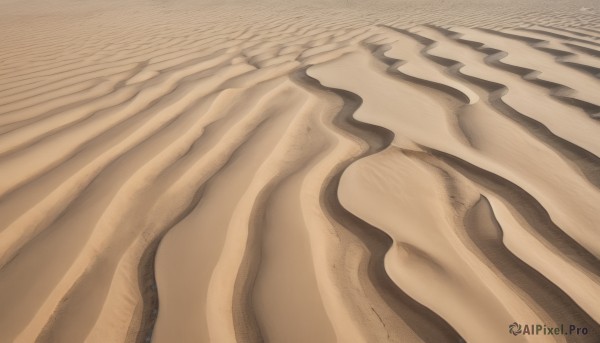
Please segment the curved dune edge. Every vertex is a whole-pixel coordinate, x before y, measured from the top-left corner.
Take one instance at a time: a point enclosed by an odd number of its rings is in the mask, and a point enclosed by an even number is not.
[[[127,2],[47,3],[0,3],[0,177],[0,342],[578,342],[595,343],[600,335],[600,238],[600,152],[599,127],[600,12],[581,0],[571,3],[478,4],[460,0],[460,6],[425,2],[322,3],[310,0],[302,4],[265,3]],[[512,323],[586,327],[587,335],[553,336],[512,336],[507,327]]]

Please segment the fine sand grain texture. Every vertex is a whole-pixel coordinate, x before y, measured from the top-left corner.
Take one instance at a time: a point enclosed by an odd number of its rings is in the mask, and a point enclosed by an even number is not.
[[[308,0],[222,1],[200,0],[0,0],[0,342],[118,343],[123,342],[251,342],[320,343],[381,342],[426,343],[600,342],[600,4],[593,0],[446,0]],[[557,334],[525,334],[529,325],[566,330]]]

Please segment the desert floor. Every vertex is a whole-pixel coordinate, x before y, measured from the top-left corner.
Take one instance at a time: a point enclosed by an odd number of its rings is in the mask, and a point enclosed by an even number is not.
[[[429,0],[306,1],[78,0],[0,0],[0,342],[409,342],[587,342],[600,343],[600,5],[597,1]],[[586,328],[587,335],[512,335],[507,328],[512,323]]]

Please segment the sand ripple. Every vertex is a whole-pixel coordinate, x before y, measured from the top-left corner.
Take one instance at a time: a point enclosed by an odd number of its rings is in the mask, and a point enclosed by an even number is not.
[[[0,5],[0,200],[0,342],[450,342],[597,342],[600,335],[600,42],[600,11],[584,1],[572,4],[485,4],[459,0],[450,7],[431,2],[307,3],[302,6],[271,2],[246,5],[184,2],[71,3],[61,0],[61,5],[8,2]],[[554,336],[511,336],[507,328],[511,322],[586,327],[588,335]]]

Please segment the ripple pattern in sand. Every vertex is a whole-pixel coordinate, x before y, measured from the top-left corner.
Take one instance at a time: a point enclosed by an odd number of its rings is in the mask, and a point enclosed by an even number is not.
[[[463,10],[441,9],[432,4],[342,4],[318,5],[154,3],[133,1],[117,9],[112,3],[66,4],[62,9],[6,3],[0,24],[0,281],[0,342],[508,342],[542,342],[534,337],[509,335],[506,328],[511,322],[586,326],[589,335],[543,337],[544,342],[597,342],[600,335],[600,139],[600,25],[594,8],[555,4],[547,7],[485,7],[465,1]]]

